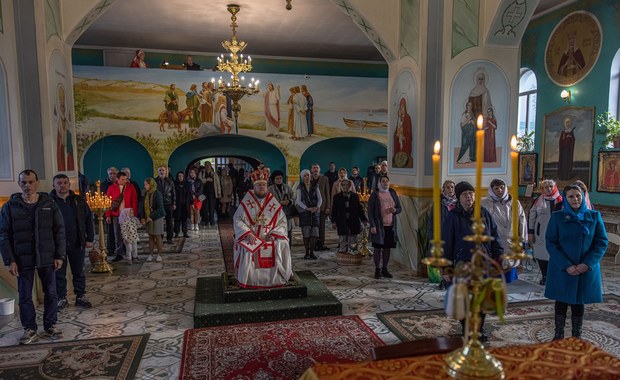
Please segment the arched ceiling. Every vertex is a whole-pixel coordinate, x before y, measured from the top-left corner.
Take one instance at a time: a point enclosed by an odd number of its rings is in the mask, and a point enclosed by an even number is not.
[[[231,38],[230,17],[225,5],[234,2],[242,7],[238,15],[238,38],[248,43],[245,54],[260,56],[367,61],[382,63],[385,59],[355,22],[341,10],[340,0],[291,0],[292,10],[286,10],[286,0],[117,0],[98,18],[87,29],[77,40],[74,45],[107,48],[123,48],[174,51],[196,54],[218,54],[224,52],[220,42]],[[544,0],[539,2],[534,17],[575,2],[575,0]],[[382,0],[392,7],[400,0]]]

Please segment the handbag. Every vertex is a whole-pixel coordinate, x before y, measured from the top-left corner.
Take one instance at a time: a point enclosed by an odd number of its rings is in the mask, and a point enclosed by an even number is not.
[[[127,185],[126,184],[119,196],[112,201],[110,209],[114,212],[118,211],[123,200],[124,195],[124,191]]]

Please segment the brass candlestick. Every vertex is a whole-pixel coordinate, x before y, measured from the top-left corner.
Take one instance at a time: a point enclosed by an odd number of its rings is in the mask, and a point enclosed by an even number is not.
[[[107,251],[105,243],[104,222],[104,215],[107,209],[111,208],[112,199],[101,192],[101,181],[98,180],[96,184],[96,193],[91,192],[86,194],[86,201],[92,212],[94,212],[98,217],[99,241],[99,261],[92,267],[91,272],[98,273],[108,273],[113,271],[114,267],[107,262]]]
[[[474,242],[475,246],[471,261],[456,268],[454,276],[463,278],[468,285],[469,301],[469,310],[466,318],[465,329],[467,333],[465,337],[465,345],[460,349],[456,350],[444,357],[447,373],[452,377],[458,379],[505,379],[502,363],[486,351],[480,340],[480,320],[481,303],[487,293],[491,291],[501,292],[501,288],[496,290],[495,286],[498,279],[492,279],[489,268],[495,265],[485,253],[482,244],[491,241],[492,237],[483,235],[485,226],[481,217],[473,220],[472,229],[473,235],[466,236],[464,240]],[[502,313],[506,301],[500,297],[496,297],[502,305],[495,305]]]
[[[372,256],[372,252],[367,248],[368,240],[368,227],[364,224],[362,231],[362,237],[360,243],[362,247],[358,249],[362,257]],[[359,195],[359,199],[362,204],[364,213],[368,216],[368,202],[370,195],[366,186],[366,191]],[[365,177],[364,181],[367,182]]]

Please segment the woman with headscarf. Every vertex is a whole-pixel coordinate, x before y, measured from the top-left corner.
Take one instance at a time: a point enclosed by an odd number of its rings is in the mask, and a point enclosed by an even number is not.
[[[191,168],[188,173],[187,181],[187,189],[189,194],[190,210],[190,216],[191,230],[199,231],[200,216],[200,212],[202,208],[203,200],[206,198],[203,194],[203,184],[201,180],[197,176],[197,168]]]
[[[165,212],[162,193],[158,190],[156,181],[153,178],[147,177],[144,182],[145,195],[143,209],[143,214],[142,224],[146,224],[147,232],[149,236],[149,240],[148,244],[149,254],[146,261],[149,262],[153,260],[153,254],[154,248],[156,245],[158,253],[156,259],[157,263],[162,261],[163,244],[162,237],[164,233],[164,224]]]
[[[528,229],[528,242],[532,245],[534,257],[539,265],[542,277],[539,284],[546,285],[549,256],[546,246],[545,236],[548,224],[552,213],[561,207],[563,199],[557,188],[555,180],[547,179],[541,182],[540,188],[541,194],[534,202],[529,212]]]
[[[593,210],[594,208],[591,203],[587,186],[584,182],[580,180],[576,180],[571,184],[578,186],[581,190],[584,196],[584,200],[588,209]]]
[[[338,171],[338,178],[333,184],[331,190],[331,195],[332,199],[333,199],[335,195],[341,192],[341,186],[344,181],[349,181],[347,169],[343,167],[341,167]],[[351,181],[351,186],[350,190],[354,193],[356,193],[357,192],[354,184]]]
[[[577,185],[569,185],[564,190],[562,206],[562,211],[552,213],[546,233],[546,245],[550,258],[548,272],[548,279],[545,291],[545,297],[555,300],[555,332],[553,340],[563,339],[568,306],[571,305],[571,318],[572,336],[577,338],[581,336],[585,304],[602,302],[602,282],[600,262],[608,246],[608,240],[602,218],[599,212],[587,208],[582,191]]]
[[[514,199],[508,194],[508,190],[505,181],[501,179],[493,179],[488,190],[488,197],[481,201],[481,205],[490,213],[497,226],[497,231],[499,239],[499,243],[506,253],[511,250],[509,240],[512,240],[514,233],[512,229],[512,211],[513,207],[518,207],[518,236],[523,242],[527,242],[527,225],[525,213],[519,201]],[[506,274],[506,281],[511,282],[515,280],[517,276],[517,270],[514,268]]]
[[[368,221],[358,195],[353,190],[353,182],[347,179],[340,180],[340,191],[333,197],[331,213],[331,217],[333,228],[335,228],[339,237],[339,253],[343,253],[356,254],[357,237],[361,231],[362,223],[367,223]]]
[[[287,219],[287,227],[289,242],[289,244],[292,244],[292,230],[295,225],[294,216],[297,214],[294,203],[294,193],[290,186],[284,182],[284,172],[277,170],[271,174],[271,179],[272,185],[268,186],[268,191],[280,202]]]
[[[375,278],[380,279],[381,277],[392,278],[392,274],[388,271],[387,267],[390,257],[390,249],[396,247],[397,237],[397,219],[395,215],[399,214],[402,210],[399,198],[395,191],[389,187],[389,177],[384,175],[379,178],[378,189],[372,192],[368,204],[368,220],[370,228],[370,239],[374,248],[373,257],[375,265]]]
[[[319,190],[312,180],[310,170],[304,169],[301,173],[302,182],[297,190],[296,197],[296,205],[299,211],[299,218],[305,250],[305,254],[304,259],[309,259],[316,260],[317,258],[314,253],[316,240],[319,236],[320,213],[320,209],[323,201]]]

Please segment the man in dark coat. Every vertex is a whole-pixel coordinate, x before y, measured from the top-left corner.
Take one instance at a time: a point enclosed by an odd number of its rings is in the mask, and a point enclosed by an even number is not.
[[[367,223],[368,220],[364,212],[363,207],[360,202],[358,194],[351,191],[352,183],[349,179],[341,180],[341,191],[334,196],[332,206],[331,214],[332,226],[336,229],[339,236],[339,252],[342,253],[356,254],[357,246],[357,237],[361,230],[362,223]]]
[[[460,182],[455,187],[455,194],[458,201],[455,208],[448,213],[447,218],[443,221],[441,233],[442,239],[445,243],[444,248],[444,256],[448,259],[452,261],[454,266],[460,262],[470,261],[472,257],[472,251],[475,247],[475,243],[471,241],[464,241],[464,237],[473,234],[472,227],[472,218],[474,214],[474,194],[474,187],[467,182]],[[497,231],[497,226],[493,220],[491,215],[483,206],[481,209],[481,216],[485,227],[483,234],[493,237],[491,241],[483,243],[482,247],[491,258],[498,261],[503,253],[503,248],[499,243],[499,239]],[[483,327],[485,318],[485,314],[481,312],[480,335],[480,340],[484,342],[488,341],[488,337],[484,331]],[[453,279],[448,275],[444,273],[443,278],[449,285]],[[461,324],[465,333],[465,320],[461,320]]]
[[[36,192],[39,183],[37,174],[31,170],[25,170],[20,173],[18,182],[23,192],[13,194],[7,203],[3,205],[0,216],[0,251],[4,263],[8,268],[10,273],[17,278],[19,294],[19,310],[21,323],[25,331],[20,340],[20,344],[30,344],[38,339],[37,331],[36,312],[32,297],[35,269],[41,281],[44,294],[44,336],[54,339],[61,337],[63,333],[56,327],[57,319],[57,310],[56,277],[54,272],[61,267],[65,258],[66,241],[63,217],[55,202],[45,193]]]
[[[55,202],[62,214],[66,233],[66,252],[67,260],[63,261],[63,265],[56,273],[56,287],[58,298],[58,309],[62,309],[68,306],[67,295],[67,282],[66,271],[68,262],[71,267],[72,281],[76,298],[75,305],[86,308],[92,307],[91,302],[86,299],[86,280],[84,268],[85,256],[85,248],[93,248],[94,232],[93,215],[83,196],[75,194],[70,188],[70,182],[69,177],[63,174],[57,174],[53,179],[54,190],[50,191],[50,196]]]
[[[322,200],[323,200],[320,208],[319,237],[316,241],[314,249],[317,251],[323,251],[328,249],[325,245],[325,225],[326,217],[330,214],[331,206],[331,186],[330,181],[327,176],[321,175],[319,163],[314,163],[311,167],[311,181],[318,189],[321,195]],[[335,169],[335,164],[333,164],[333,168]],[[337,172],[336,174],[336,180],[337,178]]]

